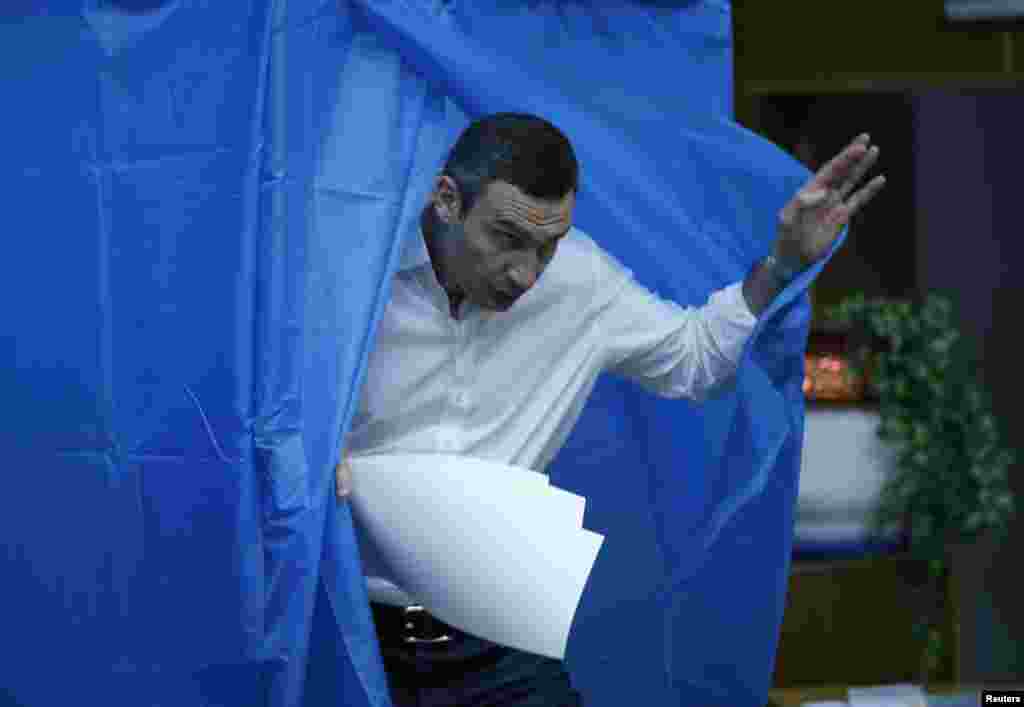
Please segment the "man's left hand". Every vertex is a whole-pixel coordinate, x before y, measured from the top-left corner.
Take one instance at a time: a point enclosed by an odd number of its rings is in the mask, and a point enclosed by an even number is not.
[[[339,502],[347,501],[352,491],[353,484],[352,479],[353,476],[351,466],[348,458],[343,452],[342,457],[335,469],[336,479],[336,495]]]
[[[829,250],[844,225],[879,192],[885,183],[885,177],[877,176],[859,190],[853,190],[879,157],[879,147],[871,145],[870,135],[862,134],[823,167],[806,183],[779,213],[778,233],[773,253],[779,260],[798,270],[808,267],[823,257]]]

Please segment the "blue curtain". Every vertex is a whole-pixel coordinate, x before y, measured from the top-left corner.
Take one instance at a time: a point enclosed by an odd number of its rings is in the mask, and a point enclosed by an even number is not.
[[[333,472],[395,266],[446,150],[469,118],[499,110],[526,110],[550,118],[571,136],[583,166],[576,224],[627,264],[647,287],[685,304],[701,304],[712,290],[741,278],[770,245],[776,212],[807,175],[790,158],[731,121],[730,7],[724,0],[685,3],[476,0],[235,0],[78,0],[45,4],[17,1],[0,10],[1,196],[7,235],[0,290],[5,325],[0,366],[5,493],[1,497],[0,701],[37,707],[95,699],[111,705],[389,706],[347,507],[333,502]],[[793,284],[762,318],[731,393],[701,406],[655,399],[626,383],[603,378],[571,439],[550,471],[554,482],[589,498],[586,525],[608,536],[569,637],[568,666],[588,705],[764,705],[785,592],[803,424],[802,364],[809,317],[806,289],[820,265]]]

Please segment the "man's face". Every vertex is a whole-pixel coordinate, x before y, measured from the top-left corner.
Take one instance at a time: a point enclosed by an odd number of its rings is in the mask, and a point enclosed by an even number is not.
[[[487,186],[467,215],[456,209],[448,219],[442,219],[446,233],[440,237],[446,241],[444,267],[449,284],[461,288],[467,299],[483,309],[495,311],[507,311],[518,298],[533,286],[553,257],[559,241],[570,230],[575,199],[574,192],[556,201],[536,199],[525,194],[516,186],[500,181]],[[454,203],[458,203],[457,187],[452,180],[442,176],[435,196],[443,202],[454,194]]]

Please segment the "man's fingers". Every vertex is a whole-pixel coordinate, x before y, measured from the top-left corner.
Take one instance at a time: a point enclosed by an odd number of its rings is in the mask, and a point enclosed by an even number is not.
[[[853,166],[839,190],[839,198],[845,200],[865,175],[877,161],[880,151],[877,146],[871,146],[859,161]]]
[[[816,211],[823,214],[826,222],[832,225],[843,225],[861,208],[870,201],[884,185],[885,177],[877,177],[847,200],[846,198],[877,160],[880,152],[878,148],[870,145],[870,134],[864,133],[856,138],[840,153],[819,170],[816,174],[779,213],[779,224],[785,228],[793,228],[803,211]]]
[[[337,465],[335,470],[336,478],[336,493],[339,500],[344,500],[349,496],[352,490],[352,472],[347,458],[343,458]]]
[[[829,191],[826,189],[808,189],[800,192],[797,197],[798,204],[801,209],[808,208],[813,208],[821,205],[829,197]]]
[[[814,185],[830,187],[835,186],[847,175],[854,164],[866,155],[870,142],[870,135],[864,132],[854,140],[843,150],[818,171],[813,180]]]
[[[885,177],[880,175],[871,180],[867,185],[854,194],[846,204],[846,209],[848,214],[847,218],[851,217],[872,199],[884,186],[886,182]]]
[[[780,223],[785,226],[791,226],[795,221],[800,211],[819,207],[827,201],[830,195],[829,190],[822,188],[816,188],[811,184],[798,191],[794,198],[790,200],[780,212],[779,217]]]

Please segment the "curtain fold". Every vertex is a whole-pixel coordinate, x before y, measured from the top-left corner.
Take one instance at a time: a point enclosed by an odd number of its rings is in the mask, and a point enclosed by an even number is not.
[[[347,507],[334,502],[333,476],[394,271],[449,146],[471,118],[499,110],[535,111],[570,135],[582,164],[576,223],[659,294],[691,306],[744,275],[772,243],[775,213],[807,175],[791,158],[731,121],[730,5],[723,0],[686,3],[469,0],[248,0],[232,3],[70,0],[40,8],[16,4],[0,13],[3,166],[0,184],[9,236],[0,293],[6,323],[0,364],[6,492],[0,500],[4,602],[0,604],[0,684],[14,704],[64,705],[88,696],[110,705],[390,706]],[[731,393],[701,406],[655,399],[628,383],[602,377],[578,427],[549,471],[554,482],[589,498],[586,525],[607,535],[570,636],[568,666],[589,707],[624,703],[761,705],[765,702],[784,597],[804,419],[800,386],[809,312],[806,290],[823,263],[791,285],[762,318]]]

